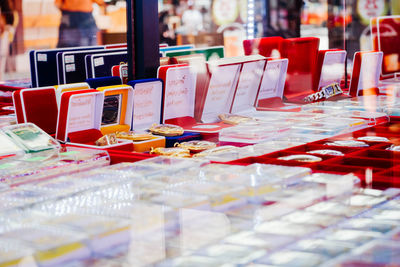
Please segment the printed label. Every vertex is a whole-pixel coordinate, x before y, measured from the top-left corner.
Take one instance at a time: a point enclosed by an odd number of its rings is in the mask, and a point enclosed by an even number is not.
[[[75,63],[75,56],[73,55],[66,55],[64,58],[64,60],[66,64]]]
[[[47,62],[47,54],[43,54],[39,53],[37,55],[37,60],[41,62]]]
[[[99,58],[94,58],[94,65],[95,67],[104,65],[104,57],[97,57]]]
[[[75,64],[67,64],[66,67],[66,72],[73,72],[77,69],[76,68]]]

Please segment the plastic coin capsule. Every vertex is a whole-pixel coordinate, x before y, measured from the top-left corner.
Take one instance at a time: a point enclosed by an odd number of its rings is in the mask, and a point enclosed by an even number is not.
[[[366,147],[370,146],[366,143],[362,141],[350,140],[337,140],[337,141],[325,143],[325,145],[332,146],[350,147]]]
[[[183,135],[184,131],[184,130],[182,127],[174,125],[166,124],[160,124],[158,125],[154,125],[150,127],[149,131],[154,134],[159,135],[170,137],[174,136],[178,136]]]
[[[344,155],[341,151],[326,149],[322,150],[315,150],[307,152],[307,153],[312,154],[326,155],[335,156],[342,156]]]
[[[385,137],[375,136],[363,136],[365,137],[360,137],[356,139],[359,141],[376,142],[389,142],[389,139]]]
[[[208,149],[212,149],[216,147],[216,144],[212,142],[206,141],[187,141],[189,142],[177,143],[176,142],[175,147],[178,147],[182,148],[187,149],[193,153],[200,152]]]
[[[164,148],[160,147],[158,148],[152,149],[150,152],[150,154],[155,154],[164,156],[179,157],[183,158],[186,157],[190,157],[190,152],[188,149],[176,147],[172,148]]]
[[[228,114],[222,114],[218,116],[221,120],[222,122],[233,125],[236,125],[247,122],[254,121],[254,119],[250,117],[240,115]]]
[[[127,131],[129,132],[117,132],[116,134],[117,138],[121,139],[125,139],[135,141],[144,141],[152,139],[154,137],[152,134],[146,133],[138,133],[131,131]]]
[[[318,162],[322,161],[322,159],[318,157],[309,155],[290,155],[292,156],[288,156],[277,158],[280,160],[293,161],[304,162],[311,163]]]

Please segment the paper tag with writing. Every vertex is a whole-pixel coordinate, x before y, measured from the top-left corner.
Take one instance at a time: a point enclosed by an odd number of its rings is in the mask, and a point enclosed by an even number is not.
[[[278,59],[276,60],[272,60],[268,61],[264,71],[264,75],[261,83],[257,101],[270,98],[278,97],[282,98],[284,86],[286,78],[287,71],[288,61],[287,59]]]
[[[194,117],[195,88],[196,90],[196,74],[191,67],[187,66],[186,67],[170,68],[167,70],[165,86],[164,109],[164,115],[163,117],[164,121],[170,119],[187,116]]]
[[[365,53],[361,54],[361,65],[358,84],[358,90],[377,88],[379,83],[379,79],[381,71],[382,62],[383,56],[383,52],[371,52],[369,53]]]
[[[152,82],[137,83],[134,88],[134,103],[133,126],[133,130],[144,130],[149,128],[152,124],[156,123],[160,123],[161,112],[162,90],[162,83],[159,81],[154,81]]]
[[[333,83],[339,83],[344,76],[345,72],[345,65],[346,55],[347,55],[346,51],[333,51],[331,52],[326,52],[325,54],[324,61],[322,66],[321,75],[318,88],[324,87],[329,85]]]
[[[90,129],[96,128],[94,124],[95,124],[95,111],[94,107],[95,103],[95,95],[76,95],[71,98],[69,107],[68,126],[68,132],[75,132]]]
[[[254,105],[257,94],[263,73],[265,62],[265,60],[258,61],[245,63],[244,62],[240,76],[238,84],[232,106],[231,113],[235,113],[251,109]]]
[[[235,65],[217,66],[212,66],[212,72],[211,77],[204,106],[201,120],[206,123],[213,123],[218,121],[218,115],[229,112],[232,101],[235,86],[238,79],[240,64]]]
[[[99,58],[94,58],[94,65],[95,67],[104,65],[104,57],[97,57]]]
[[[47,62],[47,54],[38,53],[37,56],[37,60],[41,62]]]
[[[76,70],[76,68],[75,64],[67,64],[66,67],[66,72],[72,72]]]
[[[75,56],[73,55],[66,55],[64,59],[66,64],[71,63],[75,63]]]

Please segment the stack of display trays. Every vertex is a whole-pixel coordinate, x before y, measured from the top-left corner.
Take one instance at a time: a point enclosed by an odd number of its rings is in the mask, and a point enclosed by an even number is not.
[[[387,150],[393,145],[400,145],[400,129],[393,123],[386,123],[388,124],[373,127],[306,144],[271,153],[256,157],[249,157],[228,162],[227,164],[246,165],[257,163],[274,164],[286,166],[298,166],[311,168],[314,172],[323,172],[341,174],[354,173],[360,178],[364,185],[371,185],[375,188],[400,187],[400,151],[395,151]],[[365,145],[360,147],[340,146],[331,145],[336,141],[359,141],[358,139],[366,136],[386,138],[388,140],[378,140],[362,141]],[[320,160],[314,162],[310,159],[311,162],[281,159],[290,156],[295,156],[297,155],[305,155],[317,157]],[[311,152],[333,150],[341,153],[343,155],[323,155]]]

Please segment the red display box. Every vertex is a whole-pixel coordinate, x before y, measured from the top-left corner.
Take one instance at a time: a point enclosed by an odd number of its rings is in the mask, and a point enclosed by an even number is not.
[[[313,87],[315,89],[314,83],[315,81],[314,76],[316,72],[317,64],[318,60],[319,38],[311,37],[305,37],[301,38],[292,38],[283,40],[280,47],[281,57],[289,60],[288,72],[285,86],[284,95],[288,102],[304,104],[304,98],[309,95],[314,93]]]
[[[56,133],[58,112],[58,108],[56,96],[56,91],[54,87],[41,87],[43,88],[23,89],[18,90],[13,93],[13,100],[18,124],[19,123],[25,123],[30,122],[36,124],[40,128],[50,135],[54,135]]]

